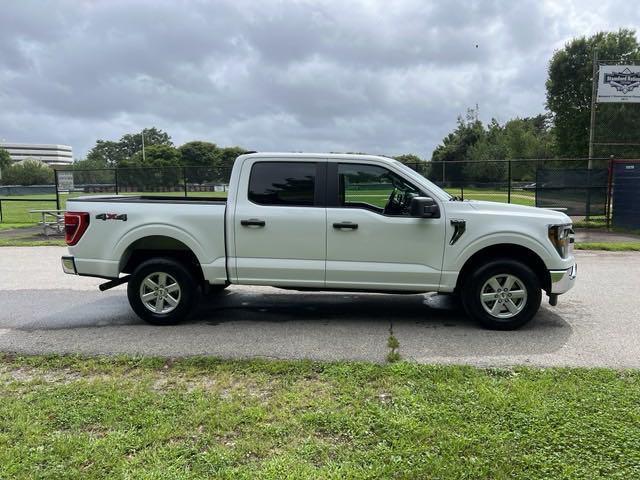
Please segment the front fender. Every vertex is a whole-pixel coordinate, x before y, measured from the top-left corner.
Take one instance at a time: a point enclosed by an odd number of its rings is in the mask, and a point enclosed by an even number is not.
[[[562,261],[552,248],[545,245],[536,238],[516,232],[496,232],[477,238],[458,249],[448,249],[451,254],[445,261],[444,270],[451,271],[460,271],[464,265],[474,254],[483,249],[489,247],[502,244],[506,244],[515,245],[529,249],[537,255],[543,262],[547,268],[557,268],[556,265]],[[554,257],[558,257],[556,262],[550,262]]]

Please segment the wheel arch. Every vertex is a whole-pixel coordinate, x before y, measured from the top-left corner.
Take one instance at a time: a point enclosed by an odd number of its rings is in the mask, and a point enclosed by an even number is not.
[[[459,290],[471,273],[481,266],[493,260],[500,259],[506,259],[519,261],[531,268],[538,278],[541,286],[543,290],[549,291],[551,286],[551,281],[549,272],[542,258],[534,251],[522,245],[507,243],[502,243],[485,247],[476,252],[468,258],[461,269],[456,282],[455,291]]]
[[[158,257],[169,258],[173,259],[182,263],[195,275],[199,282],[204,282],[204,274],[199,259],[193,250],[186,243],[171,236],[163,235],[149,235],[137,239],[130,243],[124,250],[120,258],[119,267],[119,271],[123,273],[131,273],[141,264],[147,260]]]

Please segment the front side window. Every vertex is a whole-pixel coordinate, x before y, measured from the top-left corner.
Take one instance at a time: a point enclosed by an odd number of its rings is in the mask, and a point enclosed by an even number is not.
[[[316,178],[316,164],[309,162],[258,162],[253,165],[250,176],[248,197],[250,201],[262,205],[295,206],[314,206],[314,201]]]
[[[352,164],[338,164],[339,188],[339,206],[350,208],[363,208],[385,215],[408,216],[412,197],[421,196],[420,190],[396,174],[382,167],[372,165]]]

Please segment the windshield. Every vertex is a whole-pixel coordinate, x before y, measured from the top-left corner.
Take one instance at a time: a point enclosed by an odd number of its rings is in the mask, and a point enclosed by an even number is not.
[[[419,173],[411,168],[396,160],[394,160],[394,164],[403,170],[406,175],[411,178],[422,183],[426,183],[430,191],[434,191],[445,199],[450,200],[454,198],[454,197]]]

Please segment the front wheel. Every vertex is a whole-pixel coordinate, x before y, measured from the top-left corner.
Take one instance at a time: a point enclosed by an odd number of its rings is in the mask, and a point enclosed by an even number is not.
[[[529,267],[517,261],[504,259],[491,261],[478,269],[464,282],[462,297],[464,308],[468,314],[486,328],[500,330],[514,330],[529,322],[539,309],[541,301],[541,288],[539,279]]]
[[[142,263],[135,269],[129,282],[127,292],[130,305],[136,314],[146,322],[156,325],[170,325],[178,323],[188,316],[197,301],[198,295],[198,286],[193,274],[181,263],[169,258],[153,258]]]

